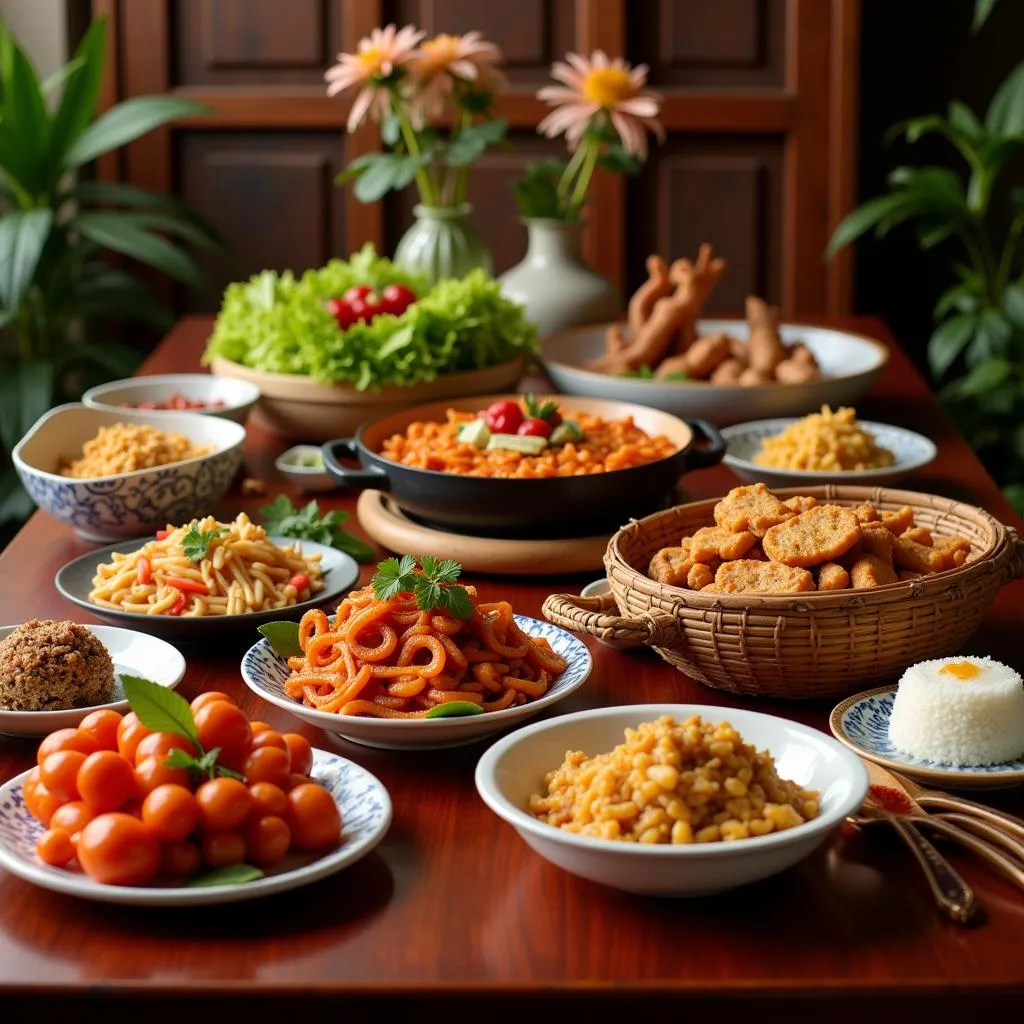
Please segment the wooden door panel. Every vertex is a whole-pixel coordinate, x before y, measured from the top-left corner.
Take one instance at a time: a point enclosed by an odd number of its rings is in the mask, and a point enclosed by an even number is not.
[[[238,266],[230,267],[207,258],[204,265],[219,291],[231,280],[240,280],[264,269],[301,271],[320,265],[333,256],[344,255],[344,198],[332,180],[344,163],[343,136],[339,133],[202,132],[183,131],[175,138],[181,175],[180,190],[183,199],[218,225],[239,258]],[[218,297],[189,296],[190,311],[217,309]]]
[[[183,85],[302,84],[322,84],[324,71],[344,45],[341,4],[334,0],[176,0],[169,8],[173,46],[175,83]]]
[[[782,88],[785,78],[785,48],[786,0],[670,0],[648,0],[627,5],[631,57],[650,64],[652,84],[673,87],[703,87]]]
[[[781,229],[782,151],[780,145],[771,141],[736,142],[719,139],[676,139],[660,150],[627,196],[633,230],[627,231],[628,247],[627,282],[631,290],[645,278],[644,261],[649,254],[658,253],[668,261],[685,256],[695,258],[701,243],[711,242],[717,255],[729,261],[728,269],[706,306],[709,313],[735,313],[742,310],[746,295],[757,294],[776,304],[781,292]]]

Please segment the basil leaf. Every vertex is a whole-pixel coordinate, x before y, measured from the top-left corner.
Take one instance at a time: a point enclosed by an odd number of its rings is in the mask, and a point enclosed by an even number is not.
[[[299,657],[303,654],[299,641],[299,624],[292,621],[274,621],[257,626],[258,630],[268,641],[274,651],[283,657]]]
[[[254,866],[246,864],[236,864],[214,869],[191,878],[185,883],[185,887],[207,887],[212,886],[244,884],[264,877],[264,872]]]
[[[177,769],[196,770],[203,770],[202,761],[206,759],[197,759],[180,748],[173,748],[167,752],[167,755],[163,762],[164,766]]]
[[[483,708],[469,701],[449,701],[432,707],[424,717],[431,718],[462,717],[484,713]]]
[[[122,674],[121,679],[125,695],[132,709],[146,728],[155,732],[169,732],[186,738],[200,751],[201,746],[192,711],[187,701],[174,691],[144,678]]]

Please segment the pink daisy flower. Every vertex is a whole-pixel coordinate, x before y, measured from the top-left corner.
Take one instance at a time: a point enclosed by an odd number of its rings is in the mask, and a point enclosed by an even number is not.
[[[419,81],[421,87],[415,101],[426,117],[435,117],[441,114],[448,99],[455,88],[456,80],[473,85],[484,85],[492,89],[504,80],[495,67],[503,58],[497,46],[483,39],[480,32],[472,31],[463,35],[440,34],[422,44],[411,62],[410,71]]]

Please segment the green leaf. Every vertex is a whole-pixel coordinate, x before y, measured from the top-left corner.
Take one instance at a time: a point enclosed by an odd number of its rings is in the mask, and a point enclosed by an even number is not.
[[[206,282],[192,259],[181,249],[164,239],[152,234],[120,213],[112,212],[83,212],[72,218],[68,225],[98,244],[139,260],[176,279],[201,290],[207,287]]]
[[[183,552],[192,562],[199,563],[208,556],[210,546],[219,537],[228,532],[227,527],[208,531],[200,531],[194,524],[185,534],[182,541]]]
[[[1024,282],[1017,281],[1009,284],[1004,291],[1002,308],[1010,322],[1019,328],[1024,329]]]
[[[251,865],[245,864],[237,864],[213,869],[192,877],[185,883],[186,887],[203,887],[245,884],[265,877],[263,871]]]
[[[0,164],[6,176],[15,180],[30,195],[35,196],[43,191],[43,178],[46,172],[45,157],[51,129],[51,123],[39,79],[25,51],[5,26],[0,37],[0,92],[3,104],[0,122]]]
[[[45,97],[49,98],[52,94],[74,75],[85,67],[85,61],[80,58],[76,58],[71,60],[65,65],[58,69],[41,82],[41,89]]]
[[[393,112],[389,112],[381,124],[381,138],[385,145],[394,146],[402,139],[401,124],[401,119]]]
[[[375,549],[360,538],[356,536],[341,530],[334,530],[332,534],[331,546],[347,554],[361,564],[370,564],[377,556]]]
[[[984,126],[971,109],[965,103],[955,100],[950,103],[947,119],[953,130],[975,143],[981,141],[985,134]]]
[[[275,621],[262,624],[256,628],[267,640],[274,651],[285,658],[296,657],[301,657],[303,652],[299,642],[299,624],[292,621]]]
[[[372,158],[358,176],[353,192],[358,200],[364,203],[373,203],[382,198],[387,192],[403,188],[413,181],[418,170],[423,164],[423,158],[391,153],[367,154]]]
[[[192,711],[187,701],[173,690],[143,678],[122,674],[121,679],[125,695],[131,708],[145,727],[153,732],[170,732],[188,739],[198,751],[202,750]]]
[[[558,195],[558,183],[566,168],[566,162],[558,160],[547,160],[529,163],[526,167],[523,176],[513,183],[513,191],[519,212],[523,217],[551,219],[565,216]]]
[[[1024,61],[1015,67],[999,87],[989,106],[985,119],[985,126],[991,136],[1016,136],[1024,133]]]
[[[160,126],[182,117],[197,116],[209,113],[211,109],[203,104],[170,96],[143,96],[127,100],[111,108],[84,130],[67,151],[65,161],[67,168],[80,166],[111,150],[121,147]]]
[[[21,305],[26,290],[33,279],[53,223],[53,212],[47,208],[28,211],[12,210],[0,219],[0,300],[6,309],[17,311]]]
[[[1024,484],[1011,484],[1006,486],[1002,489],[1004,495],[1013,506],[1018,515],[1024,515]]]
[[[445,155],[446,165],[454,167],[467,166],[477,159],[491,145],[500,142],[505,136],[508,126],[508,121],[496,119],[471,125],[459,131],[448,145]]]
[[[25,490],[16,471],[13,466],[7,466],[0,473],[0,524],[11,522],[21,522],[28,518],[35,508],[35,503]]]
[[[976,396],[985,394],[1002,384],[1011,374],[1013,367],[1007,360],[998,358],[989,360],[974,367],[968,375],[958,382],[958,393],[963,396]]]
[[[163,762],[164,766],[171,768],[188,770],[201,771],[201,760],[179,748],[173,748],[167,752]]]
[[[374,588],[375,596],[380,600],[387,600],[403,592],[412,592],[416,581],[416,559],[409,555],[405,555],[399,560],[393,557],[386,559],[377,565],[377,571],[372,578],[371,583]]]
[[[484,709],[480,706],[469,701],[449,701],[434,706],[427,711],[423,718],[440,718],[469,716],[484,713]]]
[[[78,362],[90,363],[99,366],[116,378],[130,376],[135,373],[142,358],[142,353],[130,347],[109,341],[96,344],[85,342],[79,344],[67,353],[66,364]]]
[[[1013,331],[1011,324],[1000,311],[990,308],[984,310],[978,318],[973,340],[966,352],[966,362],[968,367],[972,369],[983,363],[1011,355],[1007,350]]]
[[[902,220],[914,215],[920,210],[920,202],[918,198],[903,190],[869,200],[846,216],[837,227],[826,249],[826,255],[831,258],[841,249],[884,220],[895,217]]]
[[[946,290],[940,297],[935,307],[933,315],[936,322],[944,320],[948,314],[955,310],[961,313],[976,313],[984,297],[983,293],[972,283],[961,283]]]
[[[975,8],[971,28],[971,32],[976,34],[981,29],[988,19],[998,0],[975,0]]]
[[[607,149],[598,159],[598,165],[611,172],[631,176],[635,176],[639,174],[642,167],[641,163],[635,155],[626,151],[620,143],[616,143]]]
[[[68,150],[80,137],[95,116],[106,57],[106,15],[93,20],[75,52],[73,60],[64,70],[78,63],[81,69],[67,78],[61,100],[53,118],[51,135],[47,158],[50,166],[50,185],[55,187],[67,169],[65,161]]]
[[[47,359],[25,359],[4,367],[0,377],[0,444],[9,452],[34,423],[53,405],[54,382],[53,366]]]
[[[974,335],[977,319],[971,314],[963,314],[946,320],[940,324],[931,337],[928,347],[928,359],[933,375],[940,379],[949,369]]]
[[[468,620],[472,617],[474,609],[468,593],[464,587],[458,586],[450,586],[443,589],[443,600],[447,611],[456,618],[463,620]]]

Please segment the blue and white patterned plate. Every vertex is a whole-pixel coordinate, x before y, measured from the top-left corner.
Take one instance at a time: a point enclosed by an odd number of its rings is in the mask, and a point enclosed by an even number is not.
[[[906,429],[878,422],[860,421],[860,425],[873,435],[880,446],[894,452],[894,465],[880,469],[847,471],[799,471],[763,467],[752,461],[766,438],[775,436],[797,421],[794,417],[747,422],[723,429],[722,434],[728,445],[723,461],[742,479],[749,482],[764,481],[769,487],[828,484],[877,485],[895,483],[932,462],[937,454],[937,448],[928,438]]]
[[[841,742],[864,758],[896,771],[921,782],[950,788],[973,789],[1003,788],[1024,783],[1024,761],[1018,760],[983,766],[959,766],[915,758],[897,750],[889,740],[888,725],[896,692],[893,687],[881,687],[855,695],[843,701],[832,710],[829,723],[833,735]]]
[[[262,698],[331,735],[340,736],[357,743],[388,749],[425,749],[463,745],[521,723],[543,709],[563,699],[581,686],[590,674],[593,662],[589,650],[579,638],[548,622],[518,615],[514,619],[521,629],[531,636],[545,639],[569,663],[544,696],[526,704],[502,710],[461,717],[425,719],[393,719],[339,715],[310,708],[286,695],[284,685],[290,674],[286,661],[263,639],[248,650],[242,659],[241,672],[247,686]]]
[[[190,888],[171,882],[140,886],[117,886],[98,883],[75,868],[57,868],[44,864],[36,857],[33,846],[45,827],[33,818],[24,804],[23,785],[27,771],[0,786],[0,867],[29,882],[57,892],[101,902],[146,906],[169,905],[186,906],[237,902],[290,890],[333,874],[369,854],[387,832],[392,816],[391,800],[381,782],[363,768],[337,754],[315,749],[312,775],[327,788],[335,800],[343,818],[342,845],[320,857],[309,854],[290,854],[259,879],[242,884]]]

